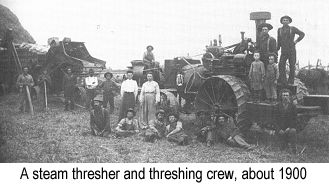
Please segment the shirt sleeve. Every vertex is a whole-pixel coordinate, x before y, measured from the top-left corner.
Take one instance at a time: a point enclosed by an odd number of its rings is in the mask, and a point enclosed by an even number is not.
[[[253,67],[253,63],[252,61],[250,68],[248,77],[251,78],[252,76]]]
[[[160,90],[159,86],[157,82],[155,82],[155,89],[156,93],[155,91],[156,95],[156,102],[160,102]]]
[[[136,81],[134,79],[134,86],[135,86],[134,91],[135,99],[137,97],[138,93],[138,86]]]
[[[262,77],[264,80],[265,74],[265,69],[264,64],[262,61],[260,64]]]
[[[34,81],[32,76],[30,74],[29,76],[29,84],[27,85],[32,86],[34,86]]]
[[[279,28],[277,32],[277,51],[279,51],[281,46],[281,36],[280,32],[281,28]]]
[[[145,89],[145,85],[146,81],[142,86],[140,94],[139,101],[142,102],[144,101],[144,97]]]
[[[120,92],[121,97],[123,97],[125,85],[125,81],[123,81],[121,85]]]
[[[22,79],[22,75],[19,75],[17,79],[17,83],[16,81],[17,86],[23,86]]]
[[[121,129],[125,121],[125,118],[121,119],[122,120],[118,123],[117,127]]]
[[[179,130],[183,129],[182,122],[178,121],[176,125],[176,129],[180,129]]]
[[[302,40],[304,38],[305,34],[305,33],[298,29],[299,28],[293,27],[295,34],[297,34],[299,36],[296,40],[296,42],[298,42]]]

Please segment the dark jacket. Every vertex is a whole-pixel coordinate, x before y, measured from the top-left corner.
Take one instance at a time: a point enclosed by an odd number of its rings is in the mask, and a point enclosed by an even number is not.
[[[70,96],[74,94],[74,90],[76,83],[77,85],[77,80],[76,76],[72,74],[72,75],[65,74],[63,79],[63,83],[64,95],[65,97]]]
[[[297,126],[297,110],[296,105],[295,105],[292,103],[289,104],[287,108],[288,109],[284,109],[283,103],[281,101],[277,106],[277,111],[278,115],[277,116],[276,127],[276,131],[285,130],[288,128],[296,128]]]
[[[302,40],[304,38],[305,34],[305,33],[301,31],[297,28],[293,26],[289,26],[285,27],[282,27],[278,29],[278,34],[277,40],[278,44],[277,49],[278,51],[281,47],[281,53],[288,53],[296,49],[295,48],[294,38],[296,34],[299,36],[296,41],[298,42]]]
[[[266,36],[268,37],[260,38],[258,45],[257,43],[257,48],[260,52],[260,53],[264,54],[275,53],[277,56],[277,44],[275,38],[274,38],[270,36]]]

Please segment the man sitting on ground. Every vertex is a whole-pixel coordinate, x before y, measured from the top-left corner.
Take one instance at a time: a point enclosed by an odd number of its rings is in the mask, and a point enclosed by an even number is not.
[[[165,135],[166,129],[165,112],[164,110],[160,109],[160,110],[156,112],[155,117],[156,115],[156,119],[149,122],[149,128],[146,130],[145,135],[145,141],[149,142],[153,142],[157,139],[160,139],[164,137]]]
[[[213,143],[214,145],[215,134],[215,130],[216,126],[212,120],[210,119],[210,115],[205,111],[199,111],[197,114],[198,118],[196,134],[197,138],[200,142],[206,142],[207,146],[210,147]]]
[[[116,128],[116,136],[119,137],[127,137],[133,135],[140,132],[138,127],[139,123],[138,123],[137,119],[134,118],[135,114],[135,113],[134,109],[130,108],[127,110],[126,117],[127,118],[124,118],[119,122],[117,127]]]
[[[101,95],[97,95],[94,99],[93,101],[94,105],[93,109],[90,112],[90,120],[91,134],[95,136],[97,136],[108,137],[111,132],[110,121],[110,115],[108,110],[102,107],[103,98]]]

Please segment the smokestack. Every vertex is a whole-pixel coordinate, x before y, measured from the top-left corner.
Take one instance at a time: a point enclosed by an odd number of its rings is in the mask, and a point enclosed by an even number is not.
[[[260,32],[257,29],[258,25],[266,22],[266,20],[270,20],[271,18],[271,13],[269,12],[251,12],[250,15],[250,20],[255,20],[256,30],[256,41],[258,44],[259,36]]]
[[[218,45],[221,46],[222,42],[221,34],[219,34],[218,41]]]

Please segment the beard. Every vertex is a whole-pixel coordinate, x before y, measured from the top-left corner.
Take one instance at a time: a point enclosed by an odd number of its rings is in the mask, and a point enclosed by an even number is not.
[[[289,97],[285,98],[282,98],[282,102],[284,106],[286,106],[291,103],[291,101]]]
[[[269,34],[267,33],[262,32],[260,35],[260,38],[263,39],[270,37],[269,36]]]

